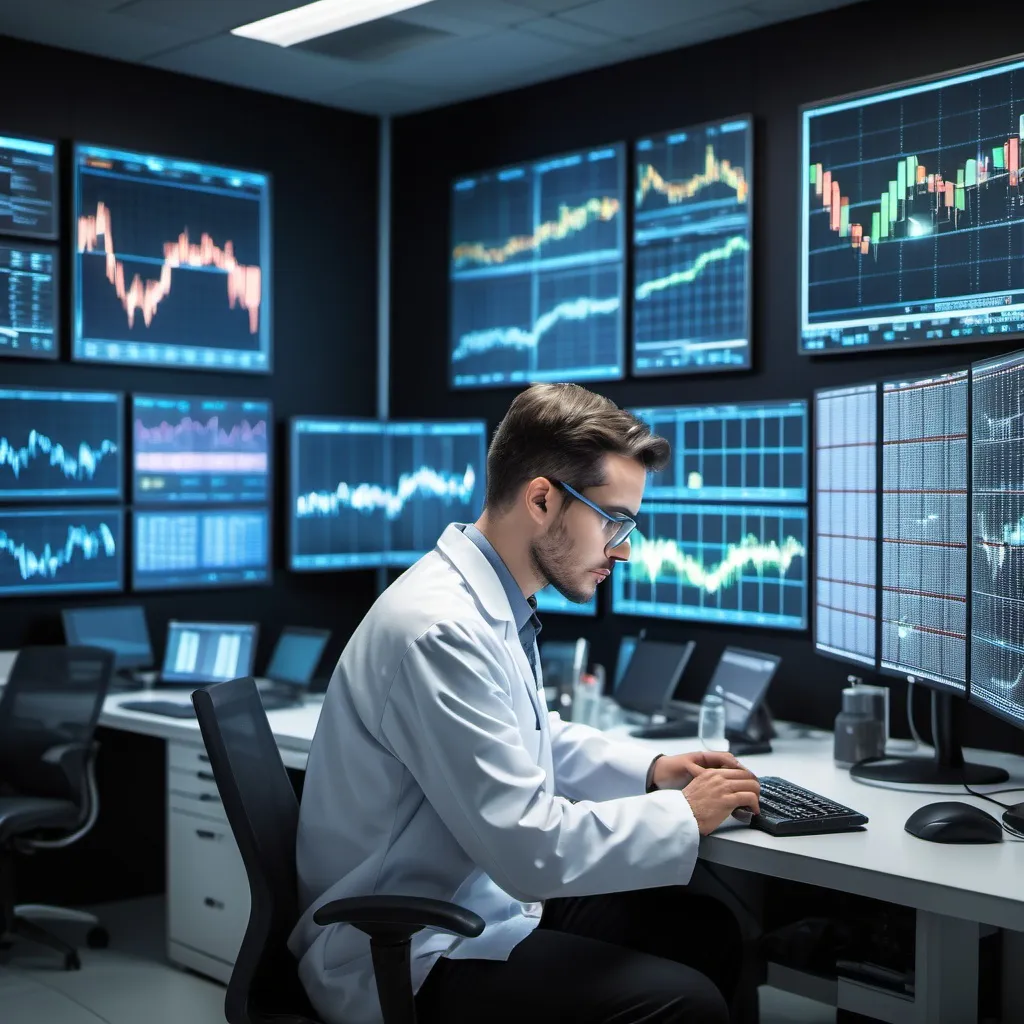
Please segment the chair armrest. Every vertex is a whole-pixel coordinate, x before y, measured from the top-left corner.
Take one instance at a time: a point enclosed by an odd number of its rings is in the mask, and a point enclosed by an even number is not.
[[[468,937],[477,937],[484,929],[484,920],[475,913],[449,902],[430,898],[409,896],[374,895],[338,899],[321,906],[314,912],[313,919],[319,925],[349,923],[373,936],[375,926],[387,931],[397,927],[410,935],[426,926]]]

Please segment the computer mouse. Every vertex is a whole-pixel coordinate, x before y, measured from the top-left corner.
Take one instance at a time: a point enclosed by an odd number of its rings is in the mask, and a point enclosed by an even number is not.
[[[987,812],[971,804],[955,801],[946,801],[928,804],[919,808],[905,822],[905,830],[920,839],[942,843],[992,843],[1002,841],[1004,831],[999,821]]]

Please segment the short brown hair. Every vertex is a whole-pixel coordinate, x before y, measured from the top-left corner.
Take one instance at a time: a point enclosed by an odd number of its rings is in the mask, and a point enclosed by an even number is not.
[[[617,454],[634,459],[650,472],[662,469],[669,460],[671,449],[667,439],[652,433],[648,425],[606,398],[574,384],[533,384],[516,397],[492,438],[487,457],[486,506],[498,511],[509,506],[522,486],[537,477],[561,480],[580,490],[603,484],[603,457],[607,454]]]

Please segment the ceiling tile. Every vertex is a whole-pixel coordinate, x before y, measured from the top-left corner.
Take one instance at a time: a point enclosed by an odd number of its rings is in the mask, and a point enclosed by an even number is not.
[[[512,26],[529,19],[533,14],[516,3],[503,0],[432,0],[434,1],[402,13],[402,18],[419,14],[427,15],[434,12],[440,15],[459,17],[492,26]]]
[[[150,65],[168,70],[209,78],[257,90],[311,100],[365,77],[366,72],[343,61],[295,48],[284,48],[241,37],[223,35],[184,46],[148,61]]]
[[[564,20],[600,30],[619,37],[639,36],[651,32],[659,31],[700,17],[702,5],[699,0],[644,0],[643,4],[632,0],[596,0],[586,6],[565,12],[562,16]],[[715,11],[725,6],[731,6],[729,0],[716,0]]]
[[[14,5],[0,3],[0,33],[49,45],[127,61],[141,60],[148,55],[180,45],[192,38],[190,32],[136,20],[82,5],[76,0],[32,0]]]
[[[616,38],[605,32],[570,23],[554,16],[535,19],[518,26],[521,31],[543,37],[562,41],[578,47],[599,47],[607,44]]]
[[[747,9],[738,8],[721,14],[713,14],[705,18],[696,19],[660,30],[639,35],[620,44],[617,49],[621,55],[618,59],[623,60],[695,45],[710,40],[744,32],[765,25],[765,20]]]
[[[120,8],[117,13],[128,17],[165,25],[190,29],[194,40],[227,31],[244,24],[285,11],[296,6],[296,0],[132,0]]]
[[[421,8],[414,8],[393,16],[386,20],[436,30],[462,37],[471,37],[495,32],[495,26],[486,23],[446,12],[440,9],[434,10],[432,4],[428,4]]]

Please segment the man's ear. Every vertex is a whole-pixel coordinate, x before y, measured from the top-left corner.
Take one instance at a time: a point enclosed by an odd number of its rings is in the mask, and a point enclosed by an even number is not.
[[[536,477],[526,485],[525,497],[531,517],[537,524],[541,525],[540,519],[548,514],[548,504],[553,488],[549,480],[543,477]]]

